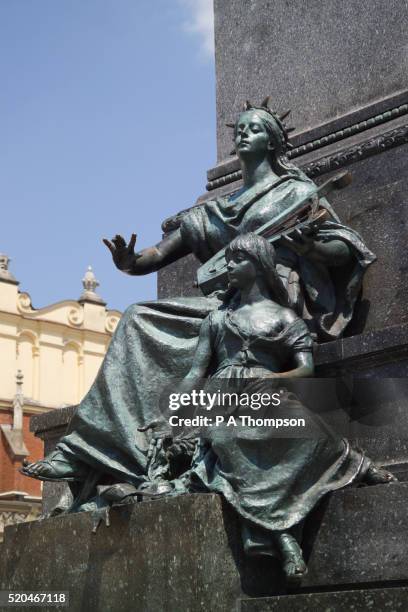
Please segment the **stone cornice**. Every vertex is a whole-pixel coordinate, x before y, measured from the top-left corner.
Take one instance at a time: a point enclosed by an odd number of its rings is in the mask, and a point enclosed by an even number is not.
[[[375,330],[315,346],[314,354],[316,369],[316,375],[338,375],[344,372],[356,373],[369,367],[375,367],[408,360],[408,324],[389,327],[379,330]]]
[[[314,160],[304,164],[299,164],[299,166],[309,177],[314,178],[332,171],[349,165],[366,158],[383,152],[386,150],[408,143],[408,123],[396,128],[380,134],[376,134],[358,143],[354,143],[322,156]],[[211,190],[220,188],[238,181],[242,178],[241,170],[237,170],[212,181],[211,182]],[[167,219],[162,224],[162,228],[165,234],[174,230],[180,225],[182,216],[191,209],[186,209]],[[206,194],[198,199],[196,205],[200,205],[211,197],[211,194]],[[227,193],[231,193],[240,187],[239,183],[236,188],[231,184],[231,188],[227,189]],[[217,195],[221,195],[219,191]]]
[[[357,145],[345,147],[333,154],[326,156],[322,156],[319,160],[306,164],[300,164],[299,166],[306,174],[312,178],[330,171],[337,168],[345,166],[365,158],[382,152],[388,149],[404,144],[408,143],[408,124],[372,137]],[[206,188],[210,191],[241,179],[242,175],[241,170],[237,169],[230,173],[208,182]],[[358,133],[357,131],[346,135],[347,130],[342,130],[344,136],[331,140],[323,138],[319,141],[319,146],[307,148],[307,144],[299,149],[306,149],[299,154],[312,152],[314,150]],[[375,124],[365,127],[368,129],[375,126]]]
[[[350,113],[337,119],[295,135],[290,139],[293,149],[288,152],[288,158],[292,160],[325,147],[357,135],[374,128],[394,121],[408,114],[408,91],[403,91],[397,95]],[[217,189],[242,178],[239,162],[236,156],[219,163],[216,167],[207,171],[208,182],[206,187],[208,191]],[[371,143],[363,150],[368,151],[367,155],[374,154],[390,147],[383,143],[377,150],[370,137],[366,142]],[[400,140],[399,135],[395,139],[396,143],[389,146],[395,146],[407,142]],[[299,165],[308,173],[309,164]]]

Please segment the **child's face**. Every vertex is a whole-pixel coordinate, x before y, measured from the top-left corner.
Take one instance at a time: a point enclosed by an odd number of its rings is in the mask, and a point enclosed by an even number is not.
[[[253,284],[257,276],[258,271],[254,263],[245,252],[240,251],[229,253],[228,251],[226,255],[229,285],[238,289],[243,289]]]

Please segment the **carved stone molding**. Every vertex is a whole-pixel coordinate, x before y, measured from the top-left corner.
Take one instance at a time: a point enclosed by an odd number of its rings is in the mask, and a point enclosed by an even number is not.
[[[113,334],[119,322],[120,318],[112,315],[107,317],[105,323],[105,329],[108,333]]]
[[[29,294],[24,292],[22,292],[18,294],[17,299],[17,307],[18,311],[24,314],[25,313],[32,313],[33,311],[31,300],[31,298]]]
[[[84,320],[84,314],[82,306],[77,308],[74,308],[70,309],[67,316],[69,324],[73,326],[77,327],[83,324]]]
[[[338,141],[355,135],[364,131],[408,113],[408,104],[404,104],[402,105],[382,113],[370,118],[329,134],[321,138],[310,141],[294,149],[288,153],[288,157],[292,159],[306,153],[310,152]]]
[[[337,168],[342,167],[397,146],[408,143],[408,125],[402,126],[371,138],[357,145],[352,146],[308,164],[299,166],[306,174],[312,178],[330,171]],[[207,190],[211,191],[242,178],[241,169],[212,180],[207,185]],[[343,133],[342,138],[345,138],[358,132],[348,132],[349,127],[335,134]],[[318,146],[324,146],[336,140],[326,140],[326,137],[315,142],[322,143]],[[313,151],[313,147],[304,149],[313,143],[309,143],[298,148],[303,149],[302,153]],[[367,125],[366,129],[370,128],[377,124],[373,124]],[[367,124],[370,120],[361,123]],[[298,150],[295,149],[291,152],[293,153]],[[340,137],[335,139],[340,140]]]
[[[225,185],[241,179],[242,177],[242,173],[240,169],[234,172],[224,175],[207,183],[206,188],[209,192]]]
[[[360,144],[349,147],[329,156],[320,159],[307,165],[302,167],[305,173],[312,178],[331,171],[337,168],[346,166],[355,162],[397,146],[408,143],[408,125],[403,126],[372,138]]]

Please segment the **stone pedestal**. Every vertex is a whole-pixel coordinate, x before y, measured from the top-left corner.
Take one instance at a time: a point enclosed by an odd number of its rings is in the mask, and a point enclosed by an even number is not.
[[[278,564],[271,558],[250,559],[243,554],[240,535],[240,522],[235,513],[217,495],[188,495],[125,506],[111,510],[109,527],[102,522],[96,528],[98,516],[91,513],[81,513],[7,527],[0,562],[0,590],[69,591],[69,612],[78,612],[85,609],[106,612],[126,611],[169,612],[211,610],[219,612],[238,610],[316,610],[320,609],[337,610],[351,609],[353,603],[355,610],[380,609],[385,601],[391,611],[408,607],[408,565],[406,551],[408,532],[405,517],[408,500],[408,483],[358,489],[349,489],[334,493],[314,512],[305,528],[305,550],[309,563],[309,572],[297,595],[287,595]]]
[[[222,502],[220,497],[212,495],[189,495],[173,499],[145,502],[112,510],[110,514],[110,526],[101,523],[93,534],[95,522],[92,513],[82,513],[49,519],[6,529],[6,535],[0,559],[0,589],[19,590],[69,590],[69,612],[78,612],[86,609],[98,612],[134,611],[143,612],[171,612],[209,610],[220,612],[233,610],[243,591],[240,574],[246,574],[242,581],[253,581],[260,578],[247,570],[240,547],[239,527],[235,516]],[[270,577],[265,574],[263,593],[268,593],[267,587]],[[248,584],[247,589],[254,589],[253,584]]]
[[[408,604],[408,587],[383,588],[379,587],[375,589],[363,589],[356,591],[349,591],[325,592],[284,596],[278,596],[270,598],[245,599],[240,602],[240,612],[313,612],[317,611],[332,612],[343,612],[347,611],[360,612],[376,611],[405,612]]]
[[[51,411],[41,415],[33,416],[30,420],[30,429],[35,435],[43,440],[44,444],[44,455],[49,454],[55,447],[60,438],[64,435],[66,431],[71,418],[77,406],[68,406]],[[43,482],[42,497],[42,512],[45,516],[55,507],[59,499],[68,486],[66,483],[48,482]]]

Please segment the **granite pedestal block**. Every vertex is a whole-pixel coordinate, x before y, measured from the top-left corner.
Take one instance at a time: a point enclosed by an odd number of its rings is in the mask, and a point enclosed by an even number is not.
[[[250,559],[243,553],[240,534],[240,523],[236,515],[219,496],[200,494],[145,502],[113,509],[110,513],[110,527],[101,522],[93,534],[99,516],[89,512],[63,516],[6,528],[0,563],[0,590],[69,590],[70,612],[89,610],[97,612],[125,611],[168,612],[211,610],[221,612],[235,610],[241,599],[251,598],[256,610],[263,610],[255,598],[286,594],[278,563],[270,558]],[[313,514],[305,530],[305,553],[309,561],[309,572],[300,590],[348,590],[347,585],[361,585],[366,590],[375,587],[387,588],[393,585],[408,587],[408,563],[406,553],[408,527],[405,518],[408,501],[408,483],[345,490],[333,493]],[[251,610],[249,602],[243,602],[243,609]],[[363,591],[359,596],[362,602],[366,596]]]
[[[281,111],[292,107],[292,120],[299,131],[304,131],[342,116],[399,92],[408,86],[407,70],[406,33],[408,26],[408,16],[405,3],[398,0],[349,0],[340,3],[335,0],[311,0],[306,3],[302,0],[214,0],[217,94],[217,130],[218,160],[227,158],[231,147],[231,131],[224,124],[232,121],[246,99],[258,105],[266,95],[271,94],[271,105]]]
[[[110,514],[110,526],[101,523],[93,534],[94,516],[90,513],[79,513],[7,528],[0,558],[0,589],[13,590],[69,590],[69,611],[121,612],[194,612],[199,610],[225,612],[235,609],[236,603],[243,593],[241,575],[257,578],[256,572],[249,572],[242,556],[237,520],[230,510],[225,508],[220,497],[212,495],[190,495],[172,499],[165,499],[113,509]],[[266,586],[271,580],[265,571],[263,594],[268,593]]]
[[[408,535],[408,526],[405,519],[408,500],[408,483],[400,483],[359,488],[344,489],[328,496],[311,516],[307,526],[303,545],[309,571],[302,584],[303,588],[324,588],[344,585],[382,584],[389,582],[408,581],[408,561],[407,557]]]
[[[72,416],[77,408],[74,405],[53,410],[44,414],[33,416],[30,420],[30,429],[35,435],[43,440],[44,444],[44,455],[46,456],[53,451],[56,445],[60,439],[65,433]],[[42,512],[45,516],[56,506],[62,494],[68,489],[68,485],[63,482],[43,482],[42,497]]]
[[[354,591],[325,592],[254,599],[242,600],[240,604],[239,612],[347,612],[385,612],[405,612],[408,607],[408,587],[395,587],[391,588],[365,589]]]

